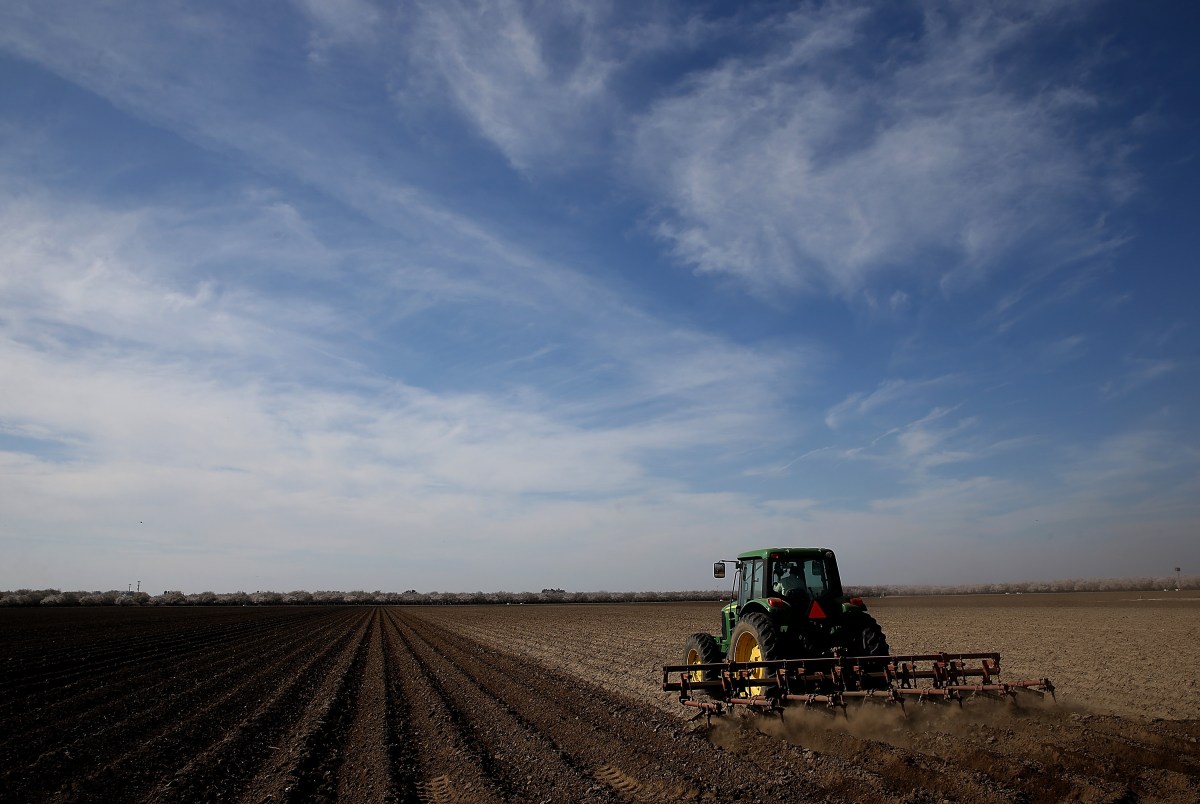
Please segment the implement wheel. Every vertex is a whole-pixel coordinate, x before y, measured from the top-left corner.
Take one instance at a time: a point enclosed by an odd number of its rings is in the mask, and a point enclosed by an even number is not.
[[[684,654],[684,664],[718,664],[724,660],[716,640],[708,633],[697,633],[690,636],[686,643]],[[687,680],[694,682],[715,680],[720,677],[718,671],[712,670],[690,672]]]
[[[774,623],[767,615],[755,612],[743,616],[731,633],[729,655],[729,659],[738,662],[760,662],[782,658],[779,633]],[[765,674],[763,668],[755,668],[751,673],[752,678],[763,678]]]

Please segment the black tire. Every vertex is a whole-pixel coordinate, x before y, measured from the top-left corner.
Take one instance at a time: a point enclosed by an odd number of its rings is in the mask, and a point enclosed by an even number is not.
[[[774,623],[767,615],[755,611],[743,616],[731,633],[728,659],[735,661],[767,661],[784,658],[782,642],[779,632]]]
[[[862,656],[886,656],[891,652],[882,629],[871,615],[864,612],[857,615],[843,626],[843,633],[842,646],[846,651],[846,655],[851,657]]]
[[[794,623],[790,627],[786,636],[785,644],[786,658],[793,659],[799,659],[816,658],[828,655],[828,651],[823,649],[820,645],[828,643],[828,638],[821,635],[813,629],[806,627],[804,623]]]
[[[695,633],[688,638],[685,646],[683,664],[718,664],[723,662],[724,658],[714,637],[706,633]],[[689,674],[692,682],[716,680],[719,678],[719,671],[713,670],[705,670]]]

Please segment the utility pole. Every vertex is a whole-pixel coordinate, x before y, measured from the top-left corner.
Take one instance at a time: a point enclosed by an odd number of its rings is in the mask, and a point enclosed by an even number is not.
[[[1180,591],[1181,584],[1180,581],[1180,577],[1181,567],[1175,567],[1176,579],[1176,584],[1175,591]]]

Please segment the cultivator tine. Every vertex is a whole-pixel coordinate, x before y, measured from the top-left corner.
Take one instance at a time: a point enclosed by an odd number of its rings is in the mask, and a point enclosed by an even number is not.
[[[1018,682],[1013,682],[1007,685],[1013,689],[1029,691],[1041,694],[1043,697],[1048,694],[1056,701],[1055,687],[1048,678],[1037,679]]]
[[[961,703],[961,698],[956,689],[940,687],[931,687],[929,688],[904,688],[893,690],[899,696],[905,696],[916,697],[917,703],[923,704],[927,701],[946,701],[957,700]]]
[[[789,694],[782,696],[782,700],[801,703],[806,707],[812,707],[822,703],[827,708],[832,709],[840,707],[844,711],[846,707],[843,693],[837,692],[824,695],[815,693],[803,694]]]
[[[1000,681],[1000,655],[996,653],[938,653],[865,657],[837,656],[801,659],[664,666],[664,691],[679,691],[681,703],[701,710],[710,717],[736,707],[779,713],[788,705],[801,705],[806,708],[818,707],[848,715],[848,700],[897,704],[906,717],[905,702],[915,698],[918,703],[955,701],[962,705],[967,698],[986,697],[1015,701],[1020,691],[1055,697],[1055,686],[1046,678],[1006,683]],[[709,700],[695,700],[696,694],[704,694]]]
[[[903,703],[903,699],[899,694],[899,689],[889,688],[843,691],[838,694],[843,698],[852,698],[860,700],[864,706],[871,702],[886,703]]]

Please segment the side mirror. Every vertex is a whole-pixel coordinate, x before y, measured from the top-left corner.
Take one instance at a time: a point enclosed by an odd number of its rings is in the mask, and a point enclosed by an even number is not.
[[[720,579],[725,577],[725,566],[724,562],[716,562],[714,565],[714,577]]]

